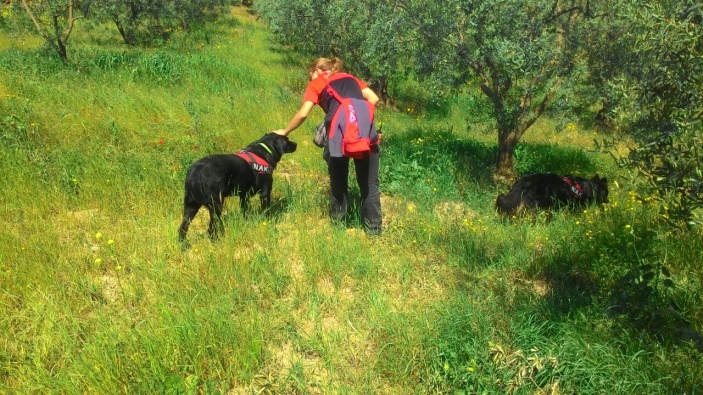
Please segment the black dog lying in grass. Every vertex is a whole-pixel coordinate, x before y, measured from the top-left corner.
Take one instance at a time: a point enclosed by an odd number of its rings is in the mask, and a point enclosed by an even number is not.
[[[201,207],[205,206],[209,212],[210,218],[208,233],[211,239],[216,239],[222,230],[221,216],[225,198],[237,194],[240,199],[241,212],[246,214],[248,203],[248,198],[259,193],[263,211],[270,207],[273,178],[273,171],[284,153],[293,153],[297,148],[297,144],[286,137],[273,133],[268,133],[236,154],[222,154],[208,156],[197,161],[189,168],[185,182],[185,190],[183,219],[179,229],[179,240],[185,244],[188,229],[193,219]]]
[[[574,176],[559,176],[555,174],[534,174],[520,177],[512,186],[508,194],[501,194],[497,197],[496,206],[499,213],[505,216],[513,216],[525,211],[534,211],[538,209],[552,209],[562,207],[576,207],[594,203],[600,204],[608,202],[608,186],[606,178],[601,178],[597,175],[589,180]]]

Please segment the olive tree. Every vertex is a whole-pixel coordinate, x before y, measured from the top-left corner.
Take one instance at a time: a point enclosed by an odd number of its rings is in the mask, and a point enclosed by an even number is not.
[[[74,0],[34,0],[32,1],[22,0],[21,4],[34,25],[37,31],[47,44],[59,57],[64,62],[68,62],[68,57],[67,44],[73,30],[76,20],[82,17],[75,14],[78,9]]]
[[[651,197],[660,202],[663,217],[676,224],[703,225],[703,127],[700,122],[703,111],[703,4],[684,0],[658,0],[643,2],[623,2],[623,14],[628,18],[627,27],[610,41],[608,55],[603,57],[607,61],[620,47],[630,47],[620,68],[607,82],[607,91],[610,99],[609,116],[616,128],[631,135],[636,143],[627,157],[621,159],[620,163],[631,172],[632,177],[641,187],[643,196]]]
[[[529,2],[518,0],[451,0],[439,3],[428,0],[400,0],[396,3],[415,22],[413,31],[419,75],[428,76],[428,84],[438,91],[456,88],[477,79],[481,90],[491,103],[493,116],[497,124],[498,150],[496,161],[496,179],[501,180],[514,178],[514,150],[525,133],[545,111],[566,85],[576,83],[581,79],[588,53],[585,46],[587,35],[596,34],[606,27],[604,18],[609,12],[607,2],[584,0],[537,0]]]
[[[283,44],[289,45],[298,52],[312,57],[325,56],[337,56],[343,59],[350,70],[368,82],[384,101],[388,100],[387,91],[389,82],[403,67],[409,55],[405,49],[403,36],[407,30],[407,19],[401,10],[390,3],[382,1],[372,2],[354,2],[346,0],[257,0],[254,4],[254,9],[268,24],[271,30]]]
[[[173,32],[180,30],[189,30],[194,26],[200,25],[210,18],[217,16],[226,6],[236,2],[221,0],[101,0],[92,2],[91,12],[99,18],[108,20],[114,23],[126,45],[136,45],[167,41]]]

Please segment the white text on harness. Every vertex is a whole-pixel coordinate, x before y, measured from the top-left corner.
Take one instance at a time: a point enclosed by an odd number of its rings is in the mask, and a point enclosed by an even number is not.
[[[269,171],[269,166],[267,166],[253,162],[251,162],[251,166],[253,170],[258,171],[264,173],[268,173]]]

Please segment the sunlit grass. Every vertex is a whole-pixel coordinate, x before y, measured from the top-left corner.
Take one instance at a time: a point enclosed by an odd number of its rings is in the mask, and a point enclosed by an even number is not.
[[[0,189],[3,219],[0,223],[0,362],[0,392],[15,393],[493,393],[665,393],[700,390],[701,370],[696,349],[671,333],[678,329],[642,325],[641,317],[608,314],[621,278],[646,263],[666,265],[676,288],[655,291],[676,301],[692,329],[701,329],[701,302],[700,233],[676,234],[657,224],[656,212],[620,182],[610,157],[591,151],[593,132],[575,123],[562,129],[547,118],[525,135],[522,170],[551,166],[554,172],[600,172],[611,180],[610,203],[578,212],[501,220],[492,209],[496,194],[504,190],[491,179],[496,136],[473,124],[462,107],[453,107],[446,118],[412,108],[378,110],[384,129],[381,181],[385,234],[370,239],[357,226],[344,227],[329,222],[326,169],[310,132],[323,114],[316,109],[307,123],[290,137],[299,143],[298,152],[285,156],[275,172],[273,214],[260,214],[256,198],[252,217],[243,219],[234,200],[227,202],[224,237],[214,244],[206,236],[207,212],[200,212],[188,234],[193,247],[183,252],[175,237],[180,218],[185,171],[192,162],[209,153],[235,152],[269,130],[283,127],[297,107],[305,84],[304,61],[273,47],[263,26],[240,8],[233,9],[237,22],[222,23],[208,44],[183,35],[166,50],[122,48],[113,32],[102,37],[104,44],[95,45],[96,32],[76,31],[72,65],[62,67],[42,58],[29,47],[18,52],[19,36],[1,36],[0,57],[0,156],[5,166]],[[654,301],[632,300],[646,318],[662,320]]]

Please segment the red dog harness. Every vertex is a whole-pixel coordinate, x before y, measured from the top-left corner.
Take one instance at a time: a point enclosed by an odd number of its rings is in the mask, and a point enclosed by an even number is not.
[[[272,175],[272,170],[268,162],[263,159],[255,154],[245,150],[243,150],[236,153],[235,155],[240,157],[245,160],[249,163],[253,171],[259,174],[265,174]]]
[[[577,200],[581,198],[584,193],[584,192],[582,188],[579,184],[572,180],[567,177],[563,177],[563,179],[570,187],[573,194],[573,198]]]

